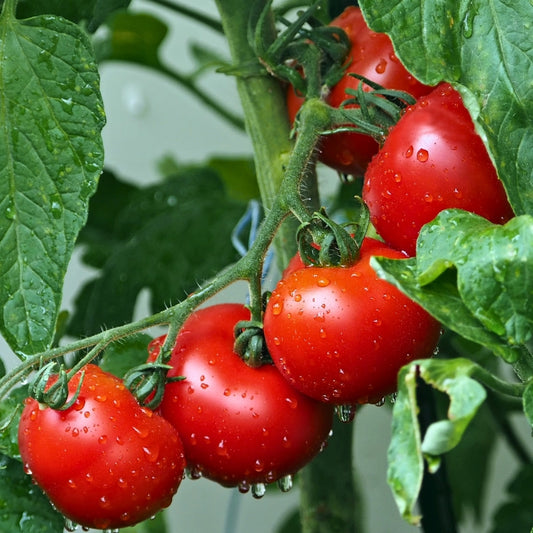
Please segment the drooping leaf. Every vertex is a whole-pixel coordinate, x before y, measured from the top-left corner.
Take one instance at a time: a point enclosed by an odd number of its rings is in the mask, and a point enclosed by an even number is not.
[[[433,84],[445,80],[456,84],[463,94],[467,106],[479,126],[494,159],[500,177],[504,183],[512,205],[517,214],[533,214],[533,132],[531,128],[533,121],[533,85],[529,83],[533,69],[533,4],[528,0],[446,0],[435,2],[420,0],[361,0],[360,4],[368,24],[376,31],[389,34],[394,44],[397,55],[411,72],[424,83]]]
[[[417,525],[420,519],[414,512],[424,473],[424,459],[428,460],[430,471],[438,469],[440,455],[453,449],[459,442],[469,424],[486,397],[485,389],[470,376],[477,366],[468,359],[458,358],[449,360],[431,359],[414,362],[401,370],[398,380],[399,385],[397,398],[393,410],[392,435],[388,453],[388,481],[400,512],[406,521]],[[449,396],[450,401],[447,418],[431,423],[422,437],[419,424],[416,390],[418,377],[435,388]]]
[[[52,507],[48,499],[32,481],[30,476],[25,474],[21,462],[0,455],[0,533],[57,533],[63,531],[64,525],[64,517]]]
[[[76,309],[69,330],[73,335],[85,335],[99,331],[101,327],[110,327],[131,321],[139,292],[146,287],[150,292],[150,311],[155,312],[183,299],[201,283],[239,257],[231,242],[231,233],[245,209],[245,204],[229,199],[219,177],[213,170],[203,167],[191,167],[162,183],[140,189],[133,193],[128,204],[115,213],[116,218],[110,229],[107,221],[100,229],[90,217],[80,237],[80,243],[87,245],[87,254],[94,259],[94,244],[102,267],[101,274],[85,286],[77,298]],[[109,200],[101,196],[98,191],[91,203],[91,213],[100,211],[98,204]]]
[[[0,18],[0,159],[0,268],[0,307],[0,330],[14,351],[30,354],[46,349],[52,341],[60,303],[64,276],[78,232],[85,222],[89,197],[94,193],[103,163],[101,132],[105,120],[99,88],[99,77],[88,37],[76,24],[53,16],[45,16],[22,20],[15,19],[9,9],[5,9]]]

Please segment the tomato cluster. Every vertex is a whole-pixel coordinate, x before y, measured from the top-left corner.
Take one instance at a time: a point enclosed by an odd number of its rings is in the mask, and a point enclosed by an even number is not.
[[[392,43],[387,35],[374,32],[367,25],[359,8],[352,5],[329,24],[344,30],[349,38],[351,47],[348,55],[346,71],[341,79],[331,90],[326,98],[327,103],[334,107],[339,107],[348,97],[346,89],[356,89],[361,82],[352,73],[360,75],[384,87],[408,92],[416,98],[429,92],[432,88],[421,83],[406,70],[395,54]],[[319,161],[344,174],[361,175],[373,156],[379,149],[378,142],[368,135],[354,132],[342,132],[322,137],[319,149]],[[290,121],[294,122],[296,115],[304,100],[303,96],[297,94],[291,86],[287,92],[287,104]],[[364,86],[364,90],[368,90],[369,86]],[[355,105],[349,104],[348,108]]]

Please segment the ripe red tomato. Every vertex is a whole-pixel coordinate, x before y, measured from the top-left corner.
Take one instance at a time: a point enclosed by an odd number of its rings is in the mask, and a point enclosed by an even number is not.
[[[264,333],[268,348],[276,366],[294,388],[313,398],[331,404],[348,404],[376,402],[396,389],[397,373],[402,366],[412,360],[431,356],[437,344],[440,332],[440,324],[415,303],[386,281],[377,277],[369,262],[372,255],[399,258],[406,256],[373,239],[367,238],[363,241],[358,262],[351,267],[320,267],[310,266],[292,271],[278,283],[267,305],[264,316]]]
[[[153,516],[156,512],[169,505],[183,477],[185,463],[182,444],[175,429],[159,415],[139,405],[135,398],[119,379],[94,365],[87,365],[79,396],[71,407],[62,411],[44,408],[34,399],[26,399],[19,427],[19,441],[20,453],[26,470],[47,495],[60,512],[77,524],[98,529],[122,528]],[[69,391],[72,396],[78,385],[81,373],[79,372],[69,382]]]
[[[346,88],[356,89],[360,82],[348,74],[357,73],[389,89],[406,91],[416,98],[429,92],[431,88],[421,83],[408,72],[395,55],[392,43],[386,34],[373,32],[367,25],[359,8],[351,5],[340,15],[331,22],[330,26],[340,27],[348,34],[351,44],[348,60],[349,64],[343,77],[332,89],[326,100],[332,107],[338,107],[349,97],[346,93]],[[371,158],[380,149],[378,144],[371,136],[350,132],[343,132],[321,138],[319,160],[330,167],[344,174],[362,175]],[[290,87],[287,93],[287,104],[290,121],[293,122],[304,100]]]
[[[363,192],[363,198],[369,209],[372,223],[380,236],[393,247],[414,256],[416,249],[416,240],[422,226],[434,219],[439,212],[447,208],[460,208],[477,214],[495,223],[503,223],[514,216],[505,191],[482,141],[475,131],[473,122],[462,101],[460,94],[448,84],[443,84],[407,110],[390,132],[381,150],[374,158],[366,171]]]
[[[186,380],[168,383],[160,409],[163,416],[173,424],[182,437],[188,466],[193,472],[227,486],[272,482],[297,471],[319,452],[331,429],[333,412],[331,408],[302,395],[292,388],[273,365],[264,365],[258,368],[249,368],[233,350],[234,339],[233,328],[238,321],[250,319],[250,311],[240,304],[219,304],[196,311],[187,319],[178,336],[171,358],[169,376],[185,376]],[[161,336],[150,344],[150,359],[155,358],[165,338]]]

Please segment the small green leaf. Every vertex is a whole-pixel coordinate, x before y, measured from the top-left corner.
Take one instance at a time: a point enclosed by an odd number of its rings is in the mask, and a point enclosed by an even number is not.
[[[28,386],[21,386],[10,391],[9,396],[0,402],[0,455],[5,455],[12,458],[20,459],[18,444],[18,425],[24,399],[28,396]]]
[[[158,18],[150,14],[142,13],[133,13],[125,11],[117,11],[106,22],[106,32],[101,32],[95,39],[95,50],[99,62],[106,60],[116,60],[127,61],[157,68],[160,67],[159,54],[159,49],[168,32],[168,26]]]
[[[0,533],[57,533],[64,530],[64,517],[58,512],[54,510],[48,499],[36,485],[32,482],[31,477],[25,474],[21,462],[0,455]]]
[[[94,193],[103,163],[101,132],[105,120],[99,88],[99,77],[88,37],[77,25],[53,16],[42,16],[20,21],[13,18],[8,10],[3,12],[0,22],[0,119],[2,126],[0,137],[0,254],[3,258],[0,267],[0,305],[3,309],[0,319],[0,330],[15,352],[34,353],[46,349],[52,341],[61,298],[64,276],[79,230],[85,222],[89,197]]]
[[[533,214],[533,152],[530,148],[533,143],[533,134],[530,126],[533,122],[533,85],[529,83],[533,53],[532,27],[533,5],[530,0],[443,0],[435,3],[422,0],[361,0],[360,4],[367,21],[374,31],[389,33],[399,58],[414,75],[425,83],[432,84],[445,80],[456,84],[461,91],[495,161],[499,176],[504,183],[512,205],[517,214]]]
[[[424,458],[428,460],[431,470],[438,468],[440,455],[453,449],[461,439],[467,427],[486,397],[485,389],[470,376],[477,366],[468,359],[457,358],[448,360],[432,359],[417,361],[402,369],[399,376],[399,385],[397,398],[393,410],[392,436],[388,454],[388,481],[399,509],[404,519],[415,525],[421,518],[413,513],[420,489],[424,472]],[[426,433],[422,438],[418,418],[418,409],[416,397],[416,383],[418,377],[450,397],[450,403],[446,419],[435,422],[428,427]]]
[[[127,371],[132,368],[146,363],[148,356],[147,346],[152,339],[148,334],[135,334],[127,337],[110,345],[105,351],[99,365],[104,370],[113,374],[118,377],[123,378]]]

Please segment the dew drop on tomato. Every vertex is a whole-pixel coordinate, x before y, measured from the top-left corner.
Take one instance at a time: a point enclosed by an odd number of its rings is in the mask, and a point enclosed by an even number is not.
[[[77,530],[78,526],[78,524],[69,518],[65,517],[64,520],[64,529],[68,532],[73,532]]]
[[[254,483],[251,488],[252,492],[252,496],[256,499],[260,499],[263,498],[266,493],[266,485],[263,483]]]
[[[293,485],[293,479],[292,475],[289,474],[280,478],[277,482],[278,488],[279,488],[281,492],[288,492],[292,489]]]
[[[424,162],[424,163],[428,161],[429,155],[428,151],[425,149],[419,149],[417,153],[417,160],[420,162]]]
[[[240,493],[245,494],[249,492],[250,488],[250,486],[248,482],[246,481],[242,481],[238,483],[238,489]]]
[[[387,61],[383,58],[381,58],[375,68],[376,73],[381,74],[382,74],[386,71],[387,65]]]
[[[412,144],[411,146],[409,146],[405,153],[405,157],[408,158],[409,158],[413,155],[413,151],[414,151]]]
[[[335,407],[335,411],[338,418],[341,422],[345,423],[349,423],[353,421],[355,417],[356,411],[356,404],[345,404],[343,405],[339,405]]]

